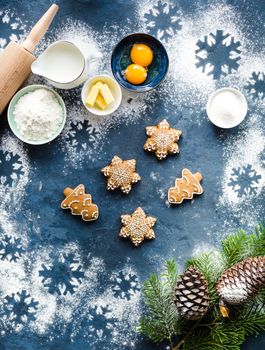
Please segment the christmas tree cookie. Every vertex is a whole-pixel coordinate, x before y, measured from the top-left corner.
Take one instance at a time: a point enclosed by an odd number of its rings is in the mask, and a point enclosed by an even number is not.
[[[141,207],[139,207],[130,215],[121,215],[121,221],[123,226],[120,231],[120,237],[126,238],[130,238],[130,239],[135,246],[138,246],[143,240],[148,239],[155,239],[155,233],[153,227],[157,220],[153,217],[147,216]]]
[[[164,159],[168,154],[174,154],[179,153],[179,148],[177,142],[182,134],[181,131],[170,127],[169,123],[164,118],[158,125],[154,126],[150,126],[146,127],[146,134],[149,136],[144,146],[144,150],[152,152],[155,152],[156,156],[160,160]]]
[[[141,180],[141,178],[136,171],[136,160],[133,159],[129,160],[123,160],[117,156],[114,156],[111,163],[100,171],[104,174],[104,176],[108,178],[107,183],[107,189],[112,190],[120,188],[122,192],[128,194],[131,190],[132,184],[136,183]]]
[[[92,203],[92,197],[90,194],[86,194],[84,185],[80,184],[74,189],[69,188],[69,187],[64,190],[64,195],[67,197],[62,201],[61,206],[62,209],[71,209],[71,213],[74,215],[81,215],[84,221],[93,221],[98,219],[99,212],[97,205]]]
[[[177,178],[175,182],[175,186],[170,188],[168,192],[168,199],[169,203],[174,204],[180,204],[182,203],[184,199],[192,199],[195,194],[199,195],[203,193],[203,189],[200,183],[202,179],[202,175],[198,172],[194,174],[193,174],[187,169],[183,169],[182,172],[182,178]]]

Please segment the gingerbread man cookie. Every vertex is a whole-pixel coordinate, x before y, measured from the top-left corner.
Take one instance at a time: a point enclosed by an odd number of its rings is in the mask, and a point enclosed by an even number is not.
[[[67,197],[62,201],[61,206],[62,209],[71,209],[71,213],[74,215],[81,215],[84,221],[93,221],[98,219],[99,212],[97,205],[92,203],[92,197],[90,194],[86,194],[84,185],[80,184],[75,189],[67,188],[64,191],[64,195]]]
[[[107,190],[113,190],[119,188],[121,189],[121,191],[127,194],[131,191],[132,184],[136,183],[142,179],[136,172],[136,160],[132,159],[133,160],[123,160],[117,156],[114,156],[111,163],[107,166],[100,170],[104,175],[104,176],[108,178],[107,185]]]
[[[168,192],[168,199],[169,203],[174,204],[180,204],[182,203],[184,199],[192,199],[194,195],[194,194],[199,195],[203,193],[203,189],[200,183],[202,179],[202,175],[198,172],[194,174],[193,174],[186,168],[182,170],[182,178],[177,178],[175,182],[175,186],[170,188]]]
[[[181,131],[170,127],[169,123],[164,119],[156,126],[150,126],[146,127],[146,134],[149,136],[144,146],[144,150],[152,152],[155,152],[156,156],[160,160],[164,159],[168,154],[174,154],[179,153],[179,148],[177,142],[182,134]]]
[[[152,229],[155,224],[157,220],[156,218],[147,216],[141,207],[138,207],[135,212],[130,215],[122,215],[121,220],[123,227],[121,228],[119,236],[125,238],[129,238],[136,247],[145,239],[155,239],[155,233],[153,229]]]

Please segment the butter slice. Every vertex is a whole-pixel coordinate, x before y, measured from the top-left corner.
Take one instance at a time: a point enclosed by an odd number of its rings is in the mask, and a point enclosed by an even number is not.
[[[97,96],[96,100],[95,101],[95,105],[99,108],[103,110],[107,107],[107,103],[106,102],[100,93]]]
[[[93,85],[89,92],[89,93],[85,102],[88,107],[93,107],[97,98],[100,89],[103,84],[100,82],[98,82],[94,85]]]
[[[114,98],[107,84],[102,84],[99,89],[100,89],[100,91],[104,99],[107,104],[107,105],[113,102],[114,100]]]

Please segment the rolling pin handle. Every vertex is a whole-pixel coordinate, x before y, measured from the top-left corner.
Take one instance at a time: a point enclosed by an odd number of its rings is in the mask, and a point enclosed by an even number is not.
[[[53,4],[34,26],[29,34],[26,39],[22,42],[21,46],[31,53],[33,52],[36,46],[42,38],[48,29],[51,23],[59,8],[57,4]]]

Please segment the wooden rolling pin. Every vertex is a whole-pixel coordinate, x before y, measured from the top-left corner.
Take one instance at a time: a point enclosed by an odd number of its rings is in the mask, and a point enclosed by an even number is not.
[[[23,41],[20,45],[14,42],[10,42],[4,51],[0,55],[0,114],[1,114],[14,94],[28,77],[30,75],[32,62],[36,59],[33,52],[36,46],[42,38],[48,29],[53,19],[59,8],[56,4],[53,4],[35,25],[32,29],[25,41]]]

